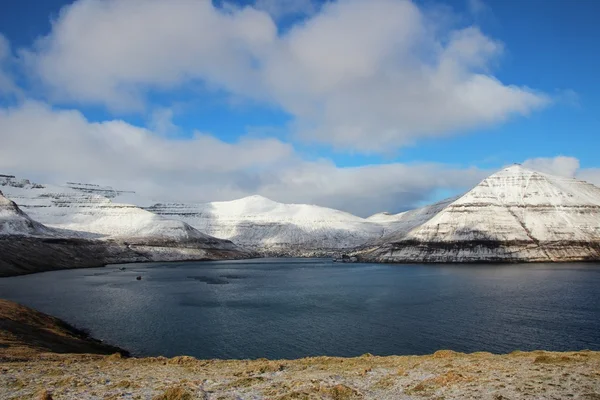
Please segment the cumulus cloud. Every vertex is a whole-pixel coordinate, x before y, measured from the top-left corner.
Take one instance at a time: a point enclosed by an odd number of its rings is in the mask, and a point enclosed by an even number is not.
[[[47,90],[52,99],[105,105],[113,110],[140,110],[144,108],[146,93],[150,90],[175,90],[185,84],[197,81],[225,92],[278,106],[294,117],[293,130],[299,137],[332,145],[337,148],[365,152],[381,152],[402,146],[424,137],[437,137],[484,125],[498,123],[516,115],[525,115],[549,103],[549,97],[530,88],[504,84],[490,73],[492,63],[502,52],[502,44],[483,34],[476,26],[449,29],[433,15],[425,14],[409,0],[346,0],[326,3],[310,17],[302,19],[288,30],[280,33],[273,19],[276,4],[288,13],[291,6],[301,9],[311,2],[290,0],[283,3],[260,0],[255,5],[241,8],[217,8],[208,0],[80,0],[64,8],[48,36],[40,39],[33,48],[20,52],[30,71]]]
[[[553,158],[535,158],[526,160],[523,164],[523,166],[530,169],[555,175],[568,177],[572,178],[575,177],[579,170],[580,164],[579,160],[577,158],[564,156],[558,156]]]
[[[597,186],[600,186],[600,168],[585,168],[587,169],[583,169],[577,174],[577,178],[584,180]]]
[[[476,169],[460,169],[445,165],[429,164],[404,165],[399,163],[348,168],[339,168],[328,160],[306,161],[296,154],[291,146],[278,140],[243,138],[235,143],[225,143],[208,134],[196,133],[192,139],[173,140],[144,128],[138,127],[119,120],[112,120],[99,123],[90,122],[78,111],[53,109],[41,103],[31,101],[15,107],[0,110],[0,173],[9,173],[47,183],[60,183],[75,181],[112,185],[118,188],[137,190],[140,194],[159,200],[203,202],[218,200],[229,200],[258,193],[278,201],[315,204],[337,208],[365,216],[384,210],[395,212],[414,207],[440,189],[458,190],[467,189],[483,178],[487,172]]]
[[[211,1],[201,0],[79,0],[63,9],[49,36],[39,39],[31,52],[25,49],[21,52],[25,62],[47,87],[53,98],[105,104],[112,109],[140,109],[143,105],[142,99],[147,88],[171,89],[189,80],[200,79],[232,91],[251,92],[257,89],[252,80],[254,62],[274,40],[277,28],[269,15],[248,6],[228,12],[216,9]]]
[[[571,178],[575,178],[589,182],[596,185],[600,185],[600,168],[580,168],[580,162],[577,158],[568,156],[557,156],[555,157],[544,157],[529,159],[523,162],[523,166],[530,169],[555,175]]]

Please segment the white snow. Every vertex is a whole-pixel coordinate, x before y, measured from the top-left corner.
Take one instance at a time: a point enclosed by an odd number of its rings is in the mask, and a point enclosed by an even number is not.
[[[383,237],[378,243],[381,247],[373,251],[373,257],[381,261],[394,261],[419,260],[425,257],[430,261],[485,259],[487,251],[489,259],[525,259],[538,260],[563,258],[576,259],[576,251],[589,251],[589,257],[595,257],[597,250],[594,244],[600,244],[600,188],[579,180],[554,176],[526,169],[517,164],[497,172],[484,180],[474,188],[454,201],[443,204],[421,223],[416,224],[410,229],[400,229]],[[477,245],[473,248],[456,247],[452,250],[442,247],[436,250],[422,246],[393,244],[412,242],[420,243],[475,244],[483,241],[507,244],[493,251]],[[577,249],[570,252],[569,245]],[[588,256],[581,253],[582,260]]]
[[[238,244],[263,250],[278,249],[285,251],[292,249],[305,251],[351,249],[382,235],[384,231],[383,226],[345,212],[315,205],[279,203],[261,196],[252,196],[232,201],[197,204],[180,204],[174,203],[158,204],[147,209],[160,215],[176,218],[186,222],[198,229],[216,237],[231,240]]]
[[[215,239],[194,229],[181,221],[164,218],[130,204],[115,203],[108,198],[97,193],[106,192],[106,188],[101,188],[101,191],[80,190],[82,184],[67,186],[41,185],[26,183],[14,179],[0,178],[0,188],[4,191],[5,195],[14,201],[33,219],[49,227],[68,230],[85,237],[128,238],[182,240],[211,240]]]
[[[408,233],[407,237],[422,240],[452,241],[477,239],[550,241],[555,240],[600,240],[600,188],[578,180],[553,176],[529,170],[518,165],[514,165],[490,176],[470,191],[445,207],[436,215],[417,229]]]
[[[20,210],[18,206],[12,201],[3,196],[3,194],[0,190],[0,235],[12,235],[37,236],[52,235],[54,232],[33,220]]]
[[[372,260],[389,261],[424,258],[425,251],[433,261],[483,259],[516,259],[523,254],[533,260],[556,257],[576,258],[580,248],[560,246],[561,242],[600,243],[600,188],[585,182],[536,172],[514,165],[493,174],[464,195],[398,214],[380,213],[365,219],[342,211],[313,205],[280,203],[261,196],[252,196],[232,201],[193,204],[165,203],[152,204],[134,193],[78,183],[65,186],[37,185],[27,181],[0,177],[0,189],[34,219],[50,227],[73,230],[105,237],[153,237],[179,239],[192,238],[209,239],[213,236],[273,255],[319,255],[329,252],[346,252],[358,248],[373,248]],[[476,243],[484,241],[507,244],[495,249],[480,247],[444,249],[436,252],[429,248],[404,246],[400,249],[395,243],[409,242],[418,243]]]

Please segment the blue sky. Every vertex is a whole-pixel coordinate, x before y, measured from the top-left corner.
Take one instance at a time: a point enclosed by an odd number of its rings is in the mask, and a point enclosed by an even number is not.
[[[160,5],[155,0],[87,1],[5,1],[0,16],[0,33],[5,39],[4,54],[0,51],[0,79],[0,96],[5,122],[0,121],[0,138],[5,144],[0,163],[2,170],[54,182],[77,179],[130,187],[147,196],[195,201],[223,200],[258,193],[286,202],[311,202],[365,215],[379,210],[400,211],[467,189],[487,174],[510,163],[523,162],[541,170],[596,181],[598,168],[600,85],[598,77],[600,32],[595,16],[600,15],[600,3],[593,0],[569,2],[558,0],[436,0],[342,0],[325,4],[308,0],[217,2],[206,8],[201,0],[178,0]],[[40,134],[47,143],[34,163],[27,159],[23,143],[38,143]],[[55,143],[54,157],[42,155]]]

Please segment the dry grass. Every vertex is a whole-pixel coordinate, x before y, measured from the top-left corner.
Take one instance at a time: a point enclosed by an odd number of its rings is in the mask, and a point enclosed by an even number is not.
[[[578,360],[574,358],[566,356],[539,355],[541,356],[537,356],[534,360],[534,364],[563,364],[568,363],[577,362]]]
[[[37,398],[39,400],[53,400],[51,393],[46,390],[42,390],[39,394]]]
[[[225,386],[225,387],[232,388],[240,388],[249,387],[261,382],[265,381],[265,378],[258,376],[256,377],[248,377],[235,380],[226,385]]]
[[[435,390],[436,389],[466,382],[474,381],[474,378],[463,375],[454,371],[450,371],[443,374],[422,381],[415,386],[408,390],[411,393],[416,393]]]
[[[388,389],[394,386],[398,381],[398,377],[396,376],[389,375],[382,378],[378,381],[371,387],[374,389]]]
[[[193,400],[193,395],[188,390],[182,387],[171,387],[166,390],[161,394],[153,398],[153,400]]]
[[[330,395],[333,400],[342,400],[359,399],[363,397],[357,390],[342,384],[338,384],[328,389]]]

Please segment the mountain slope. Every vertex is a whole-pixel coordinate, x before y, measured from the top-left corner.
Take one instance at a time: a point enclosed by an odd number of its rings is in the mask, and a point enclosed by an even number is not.
[[[234,249],[234,245],[228,241],[221,240],[202,233],[182,221],[164,218],[134,205],[117,203],[100,194],[122,193],[108,188],[89,190],[94,185],[72,184],[65,187],[61,186],[33,184],[26,180],[17,180],[13,178],[0,178],[0,186],[6,195],[16,202],[31,218],[42,223],[48,227],[72,231],[73,235],[85,238],[98,238],[115,239],[138,243],[163,241],[187,243],[207,244],[213,247]]]
[[[194,260],[211,260],[248,258],[254,255],[240,248],[229,241],[214,238],[200,232],[180,221],[168,220],[134,206],[117,204],[97,194],[85,194],[58,187],[51,188],[23,181],[16,181],[11,178],[3,178],[0,182],[2,188],[13,193],[22,204],[42,219],[53,225],[46,226],[22,211],[17,204],[0,194],[0,276],[5,276],[67,268],[97,267],[111,263]]]
[[[260,196],[250,196],[239,200],[198,204],[181,204],[173,203],[157,204],[145,209],[169,218],[176,218],[186,222],[197,229],[213,236],[231,240],[239,245],[260,251],[266,255],[313,256],[329,254],[354,248],[370,240],[381,237],[385,230],[381,224],[372,222],[345,212],[313,205],[279,203]]]
[[[600,259],[600,188],[582,181],[554,176],[533,171],[514,165],[490,176],[464,195],[445,205],[431,218],[407,231],[400,230],[384,236],[372,249],[361,254],[361,259],[387,262],[518,261],[559,261]]]
[[[14,202],[6,198],[0,190],[0,235],[13,235],[30,236],[49,235],[53,234],[52,230],[33,220],[29,216],[22,212]]]

